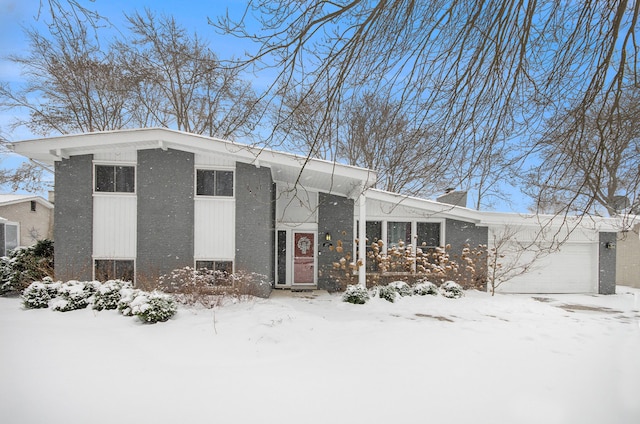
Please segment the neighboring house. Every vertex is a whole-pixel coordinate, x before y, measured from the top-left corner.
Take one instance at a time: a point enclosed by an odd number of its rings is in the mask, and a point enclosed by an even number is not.
[[[19,223],[10,221],[4,218],[0,217],[0,257],[5,256],[12,250],[16,248],[19,244],[18,240],[19,228]]]
[[[432,246],[451,244],[452,249],[461,249],[466,244],[491,244],[491,235],[512,219],[524,238],[532,238],[540,217],[525,218],[517,215],[484,213],[457,206],[375,190],[376,175],[374,171],[166,129],[138,129],[55,137],[13,143],[14,152],[55,166],[56,200],[54,237],[56,241],[56,277],[62,279],[136,278],[138,282],[187,266],[230,271],[256,272],[268,276],[278,288],[333,288],[332,267],[347,251],[365,261],[365,246],[356,246],[357,235],[364,232],[370,238]],[[546,258],[548,270],[542,269],[530,279],[524,277],[503,289],[518,292],[593,292],[610,293],[615,290],[615,254],[602,246],[612,237],[615,244],[615,231],[604,221],[591,227],[582,226],[559,251]],[[342,253],[334,248],[340,240]],[[549,226],[563,227],[550,220]],[[358,277],[362,284],[365,278],[362,272]]]
[[[0,194],[0,216],[18,225],[18,236],[17,245],[22,246],[29,246],[40,240],[53,238],[53,213],[54,205],[39,196],[18,194]],[[5,254],[9,251],[5,249]]]

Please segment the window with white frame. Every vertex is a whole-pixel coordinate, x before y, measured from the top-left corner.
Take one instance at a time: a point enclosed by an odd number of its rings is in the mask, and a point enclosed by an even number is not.
[[[394,246],[401,244],[404,244],[404,246],[410,245],[412,237],[411,222],[388,222],[387,227],[387,244],[389,247]]]
[[[417,248],[435,248],[440,246],[440,223],[434,222],[417,222],[416,228]]]
[[[124,281],[134,281],[134,277],[135,269],[134,260],[125,260],[103,259],[95,259],[95,279],[98,281],[105,281],[118,279]]]
[[[415,255],[415,247],[424,251],[434,249],[441,245],[441,223],[435,222],[395,221],[366,221],[367,255],[367,259],[366,266],[367,272],[379,272],[377,261],[371,257],[373,251],[372,244],[380,240],[387,241],[380,248],[380,252],[386,254],[390,249],[402,243],[404,248],[411,248]],[[396,267],[395,272],[399,271]],[[393,260],[400,260],[396,258]]]
[[[202,272],[210,278],[209,283],[215,285],[222,285],[229,284],[231,281],[229,277],[233,272],[233,261],[221,260],[196,260],[196,270]]]
[[[233,197],[234,193],[234,171],[230,170],[221,170],[197,169],[196,176],[196,195],[201,196],[210,196]]]
[[[94,175],[95,184],[94,188],[95,192],[114,193],[135,193],[135,166],[107,165],[95,165],[95,177]]]
[[[382,234],[382,221],[366,221],[366,240],[367,238],[366,253],[368,258],[372,256],[374,251],[373,244],[378,242],[383,241]],[[378,265],[376,261],[372,260],[366,260],[366,266],[367,272],[378,272]],[[377,245],[376,250],[378,251],[382,250],[384,246]]]
[[[10,251],[18,247],[19,242],[18,239],[18,226],[11,224],[0,224],[2,231],[2,239],[0,245],[0,256],[8,255]]]

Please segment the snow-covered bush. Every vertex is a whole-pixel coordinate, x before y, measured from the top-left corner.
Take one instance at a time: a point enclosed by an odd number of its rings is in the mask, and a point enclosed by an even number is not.
[[[100,286],[95,293],[92,308],[100,311],[105,309],[110,310],[117,309],[121,296],[121,290],[126,287],[127,288],[131,288],[131,283],[118,280],[110,280],[100,285]]]
[[[196,270],[189,267],[176,269],[158,278],[158,287],[160,291],[172,293],[177,302],[187,305],[198,305],[210,308],[220,305],[224,298],[229,297],[241,300],[256,297],[269,298],[272,288],[272,282],[267,276],[256,273],[249,273],[241,271],[231,274],[220,270],[216,271],[201,269]]]
[[[84,285],[84,289],[87,293],[88,295],[87,297],[93,296],[99,290],[102,285],[103,284],[98,281],[89,281],[81,283]]]
[[[64,312],[85,308],[88,306],[90,298],[95,291],[96,286],[95,282],[81,282],[74,280],[61,284],[58,290],[58,297],[52,301],[50,305],[53,310]]]
[[[440,286],[440,292],[444,297],[451,298],[461,298],[464,294],[462,287],[454,281],[447,281]]]
[[[419,281],[413,288],[414,294],[422,296],[429,295],[434,295],[434,296],[438,294],[438,289],[437,285],[429,281]]]
[[[18,293],[26,288],[31,282],[38,281],[53,275],[53,267],[54,255],[53,242],[50,240],[40,240],[33,245],[28,247],[17,248],[9,252],[7,256],[0,259],[0,295]]]
[[[29,309],[48,308],[49,302],[52,298],[52,297],[46,283],[40,282],[33,282],[24,290],[22,296],[22,300],[24,307]]]
[[[343,295],[343,301],[354,304],[364,304],[368,301],[370,297],[368,292],[366,288],[362,286],[358,285],[348,285]]]
[[[413,291],[411,287],[406,282],[402,281],[394,281],[390,283],[389,282],[389,287],[392,287],[401,297],[409,296],[413,295]]]
[[[378,286],[377,288],[377,292],[379,297],[393,303],[399,295],[397,291],[392,287],[388,285],[386,286]]]
[[[229,275],[229,279],[232,281],[233,291],[238,297],[247,296],[253,296],[263,298],[269,298],[273,287],[270,279],[265,275],[253,272],[249,273],[240,271]]]
[[[118,303],[117,309],[125,316],[132,316],[134,315],[131,308],[131,304],[134,299],[138,296],[144,293],[143,291],[129,287],[123,287],[120,291],[120,299]]]
[[[130,307],[133,314],[137,316],[143,321],[147,323],[165,322],[173,316],[177,311],[177,305],[173,297],[170,295],[158,292],[153,292],[151,293],[141,293],[130,303]]]

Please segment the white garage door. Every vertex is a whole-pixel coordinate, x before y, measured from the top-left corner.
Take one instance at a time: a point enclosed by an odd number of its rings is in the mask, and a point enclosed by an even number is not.
[[[532,263],[531,269],[527,272],[501,284],[497,289],[498,292],[509,293],[598,293],[598,270],[597,243],[591,242],[589,243],[566,243],[557,251],[538,259]],[[533,255],[524,254],[519,260],[520,263],[530,262]]]

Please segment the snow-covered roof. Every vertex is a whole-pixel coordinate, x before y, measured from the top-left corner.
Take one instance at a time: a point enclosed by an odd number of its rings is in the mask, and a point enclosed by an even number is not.
[[[151,128],[149,129],[131,129],[61,136],[16,142],[9,145],[14,152],[49,165],[71,156],[115,151],[155,149],[172,149],[205,154],[217,154],[237,161],[270,168],[274,182],[295,183],[322,191],[356,197],[361,191],[374,185],[376,180],[376,173],[372,170],[273,150],[164,128]]]
[[[568,216],[562,215],[524,214],[500,212],[482,211],[443,203],[432,200],[409,196],[376,189],[368,189],[366,195],[368,200],[375,200],[393,205],[393,209],[387,208],[389,216],[399,215],[408,209],[414,214],[419,213],[424,217],[457,219],[475,223],[480,226],[494,226],[513,225],[525,227],[530,226],[536,226],[567,227],[572,228],[576,226],[597,231],[618,231],[625,226],[619,218],[611,218],[588,216]]]
[[[0,194],[0,206],[5,206],[24,202],[29,201],[35,201],[44,206],[48,208],[52,208],[55,206],[49,202],[41,197],[36,195],[24,194]]]

